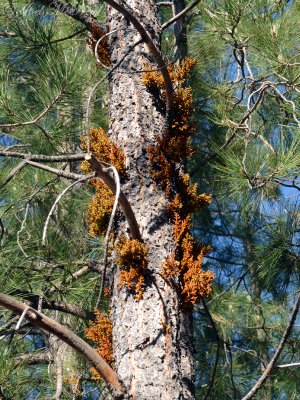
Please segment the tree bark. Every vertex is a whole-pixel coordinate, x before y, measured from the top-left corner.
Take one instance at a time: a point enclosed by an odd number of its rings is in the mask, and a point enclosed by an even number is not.
[[[142,300],[138,301],[125,289],[119,287],[118,266],[114,267],[113,291],[111,304],[113,327],[113,343],[116,373],[127,388],[130,399],[146,400],[155,399],[173,400],[178,399],[194,399],[192,329],[191,315],[181,312],[178,295],[160,276],[161,266],[173,248],[173,231],[172,222],[166,211],[167,198],[164,191],[158,187],[151,177],[151,168],[147,155],[147,147],[156,144],[157,136],[164,134],[165,120],[164,112],[155,107],[152,96],[141,82],[141,73],[124,73],[124,71],[140,70],[151,63],[156,68],[144,43],[133,50],[120,67],[112,74],[109,87],[110,109],[110,134],[125,152],[127,163],[127,179],[121,186],[132,207],[139,225],[142,238],[149,250],[146,284]],[[108,21],[108,31],[119,30],[110,37],[112,66],[118,62],[129,47],[140,39],[139,35],[122,15],[108,6],[107,11]],[[127,0],[127,4],[141,22],[158,48],[161,28],[156,13],[155,1]],[[120,227],[121,233],[128,234],[125,222]]]

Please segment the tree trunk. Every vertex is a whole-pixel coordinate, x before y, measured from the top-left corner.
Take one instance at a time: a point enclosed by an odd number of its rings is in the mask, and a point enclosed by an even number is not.
[[[114,267],[114,280],[111,306],[113,326],[113,344],[116,372],[125,385],[131,399],[145,400],[154,399],[194,399],[192,328],[191,315],[183,313],[180,308],[178,294],[160,277],[161,267],[164,261],[170,254],[174,246],[172,221],[166,210],[167,199],[164,190],[160,189],[152,179],[150,171],[151,166],[147,156],[147,147],[156,144],[157,136],[164,134],[165,117],[163,112],[155,107],[152,96],[141,82],[141,73],[123,73],[141,70],[152,61],[145,45],[140,43],[113,74],[110,81],[110,133],[113,138],[125,152],[127,165],[127,178],[122,187],[136,215],[143,241],[149,249],[146,282],[142,300],[138,301],[126,289],[119,286],[118,267]],[[140,36],[118,12],[108,6],[108,30],[120,29],[109,38],[113,65],[119,61],[131,45],[139,40]],[[127,2],[151,36],[159,48],[160,27],[156,12],[155,1],[147,1],[132,0]],[[125,225],[121,225],[121,233],[127,234]]]

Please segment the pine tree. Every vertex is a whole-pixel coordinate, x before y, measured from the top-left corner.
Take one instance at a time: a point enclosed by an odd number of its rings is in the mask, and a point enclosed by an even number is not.
[[[297,205],[299,164],[299,61],[297,31],[299,5],[295,2],[226,0],[217,2],[176,0],[172,2],[95,0],[73,2],[9,0],[2,5],[1,26],[0,148],[1,161],[0,246],[0,305],[0,398],[9,399],[51,398],[56,399],[136,398],[141,399],[251,399],[296,399],[299,392],[299,348],[296,319],[299,305],[299,222]]]

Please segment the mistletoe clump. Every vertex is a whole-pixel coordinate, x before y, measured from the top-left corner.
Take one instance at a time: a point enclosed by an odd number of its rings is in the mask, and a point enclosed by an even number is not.
[[[90,229],[90,235],[94,237],[99,236],[104,236],[108,225],[114,202],[114,195],[108,186],[104,183],[96,178],[92,178],[89,182],[95,189],[95,194],[89,204],[88,209],[88,215],[87,219]],[[115,166],[121,176],[126,175],[125,156],[121,149],[110,139],[102,128],[92,128],[90,131],[90,150],[92,153],[100,162],[104,162]],[[84,161],[81,165],[81,169],[85,172],[90,172],[90,167],[88,161]],[[81,137],[81,147],[85,152],[87,149],[87,141],[86,137]]]
[[[92,31],[87,40],[87,42],[93,53],[95,53],[95,49],[98,41],[100,40],[98,39],[104,38],[98,43],[97,52],[97,56],[101,63],[108,67],[111,65],[111,58],[108,44],[107,39],[107,37],[105,37],[105,32],[104,32],[99,28],[98,24],[94,23],[92,27]]]
[[[191,87],[186,85],[189,76],[196,62],[193,58],[187,57],[180,64],[167,67],[172,82],[174,91],[173,98],[173,121],[171,126],[162,136],[157,138],[156,144],[148,148],[149,159],[152,165],[152,175],[157,184],[164,188],[168,199],[167,210],[174,220],[173,229],[173,235],[175,250],[165,261],[162,267],[162,275],[165,280],[175,285],[181,296],[183,306],[190,309],[194,303],[198,301],[201,296],[208,296],[211,291],[211,285],[214,275],[211,271],[204,271],[202,267],[203,257],[212,249],[208,246],[199,244],[191,235],[191,213],[211,204],[211,196],[197,193],[197,184],[192,184],[189,174],[182,172],[182,164],[195,152],[189,140],[195,132],[195,125],[191,120],[194,112],[192,91]],[[163,106],[166,101],[166,95],[163,77],[160,71],[152,71],[143,73],[142,82]]]
[[[129,291],[134,291],[136,300],[141,300],[142,296],[145,278],[145,272],[148,264],[147,259],[148,250],[145,244],[138,240],[134,239],[128,239],[122,235],[116,244],[115,249],[117,254],[116,261],[120,268],[120,287],[126,287]]]
[[[95,309],[94,311],[95,317],[95,321],[90,321],[90,326],[84,330],[86,337],[92,341],[98,346],[96,349],[97,353],[111,366],[113,362],[112,335],[112,324],[109,318],[103,314],[99,311]],[[101,378],[97,371],[93,367],[91,370],[93,380],[100,380]]]

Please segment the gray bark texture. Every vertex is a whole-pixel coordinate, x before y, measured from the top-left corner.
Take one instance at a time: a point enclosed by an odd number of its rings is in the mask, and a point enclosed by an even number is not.
[[[130,399],[141,400],[161,399],[168,400],[183,399],[194,399],[192,327],[191,315],[183,313],[180,308],[178,294],[160,277],[161,267],[173,248],[173,226],[171,218],[166,212],[167,199],[164,190],[160,189],[151,177],[147,148],[156,143],[157,136],[164,134],[165,118],[164,112],[155,107],[153,97],[141,82],[141,74],[131,72],[141,70],[153,60],[144,44],[139,44],[112,75],[110,81],[110,135],[120,146],[126,154],[128,176],[122,187],[132,207],[137,219],[143,240],[149,249],[146,285],[142,300],[138,301],[125,289],[119,287],[118,266],[114,270],[112,302],[113,340],[115,368],[120,380],[124,383]],[[108,24],[108,31],[119,29],[109,38],[112,58],[112,66],[118,62],[132,44],[140,39],[139,35],[122,15],[111,8],[107,6]],[[156,13],[155,1],[150,0],[126,0],[127,4],[143,24],[155,43],[159,48],[160,26]],[[125,224],[121,224],[121,233],[129,235]],[[170,326],[169,331],[163,326]]]

